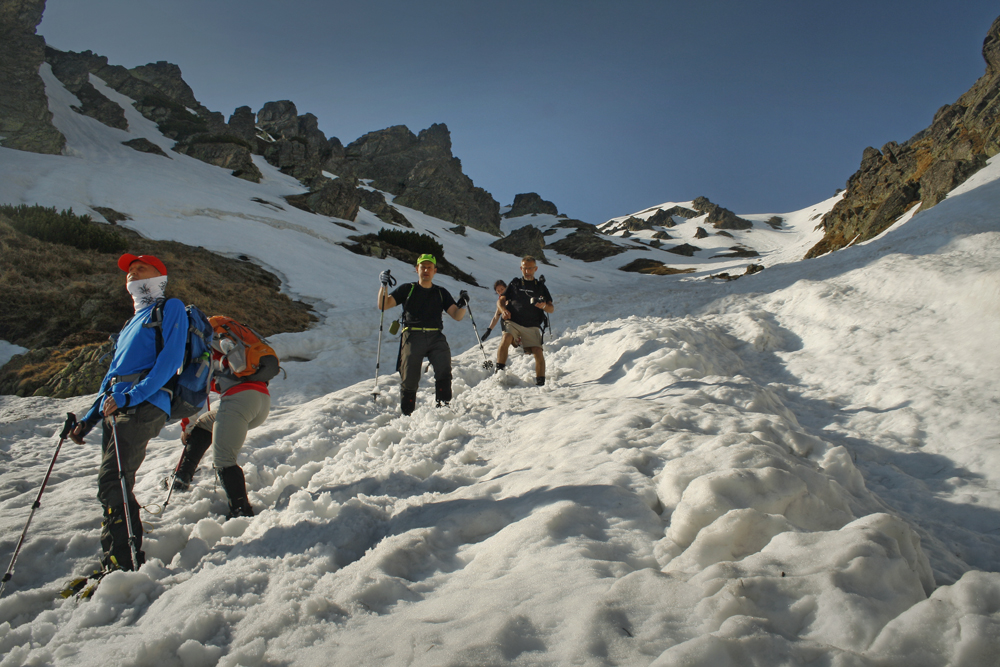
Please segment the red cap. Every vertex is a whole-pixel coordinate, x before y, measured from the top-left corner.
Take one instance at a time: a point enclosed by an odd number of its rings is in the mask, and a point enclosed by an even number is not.
[[[128,253],[121,255],[118,261],[118,267],[123,271],[127,272],[132,263],[136,261],[140,261],[154,267],[163,275],[167,275],[167,270],[163,262],[156,257],[151,255],[142,255],[138,256]]]

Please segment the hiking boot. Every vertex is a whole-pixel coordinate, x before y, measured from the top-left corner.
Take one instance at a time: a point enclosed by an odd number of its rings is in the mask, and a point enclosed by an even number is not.
[[[106,574],[110,572],[118,570],[129,571],[138,570],[146,561],[145,553],[140,549],[136,554],[139,562],[134,569],[132,563],[131,551],[126,555],[118,555],[105,553],[100,561],[102,570],[102,573]]]
[[[543,376],[539,376],[537,377],[536,378],[536,386],[544,386],[545,382],[545,377]]]
[[[200,461],[212,442],[212,432],[199,427],[194,427],[186,439],[186,444],[181,459],[175,472],[173,487],[173,491],[188,491]]]
[[[449,405],[452,398],[451,376],[436,381],[436,397],[437,407],[441,407],[441,405]]]
[[[416,396],[416,392],[404,392],[401,393],[401,411],[403,415],[411,415],[415,409]]]
[[[216,471],[228,499],[230,509],[226,519],[237,517],[253,517],[254,513],[247,495],[244,473],[239,466],[230,466]]]
[[[130,505],[132,527],[134,532],[139,563],[133,569],[131,549],[123,504],[104,509],[104,519],[102,523],[101,542],[102,550],[104,555],[101,560],[102,566],[126,570],[138,569],[145,561],[145,553],[141,550],[142,538],[142,524],[140,518],[138,506],[133,501]]]
[[[495,373],[499,373],[506,370],[506,364],[504,363],[497,362],[495,366],[494,374]]]

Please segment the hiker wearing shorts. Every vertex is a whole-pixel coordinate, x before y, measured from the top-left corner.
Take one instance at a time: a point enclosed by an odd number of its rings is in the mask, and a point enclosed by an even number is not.
[[[554,312],[554,305],[550,294],[543,281],[534,279],[538,264],[533,256],[527,256],[522,259],[521,266],[522,276],[511,280],[504,294],[498,298],[498,306],[505,322],[504,331],[497,354],[497,371],[505,370],[510,344],[519,344],[526,354],[532,354],[535,359],[536,385],[543,386],[545,382],[545,364],[542,345],[542,325],[546,319],[546,314]]]

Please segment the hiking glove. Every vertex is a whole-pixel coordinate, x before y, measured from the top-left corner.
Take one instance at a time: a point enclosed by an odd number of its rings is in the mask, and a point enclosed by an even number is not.
[[[493,328],[489,327],[485,330],[485,332],[481,338],[481,342],[486,340],[489,336]]]
[[[390,285],[391,277],[389,270],[384,270],[386,271],[381,272],[379,276],[379,280],[381,285],[388,286]]]
[[[463,290],[460,293],[459,298],[456,304],[460,309],[464,308],[468,305],[469,301],[469,296],[467,291]]]

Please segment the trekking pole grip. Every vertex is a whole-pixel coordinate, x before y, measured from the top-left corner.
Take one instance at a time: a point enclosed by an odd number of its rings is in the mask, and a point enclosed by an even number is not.
[[[74,413],[68,411],[66,421],[64,425],[63,429],[60,434],[60,439],[65,440],[76,425],[77,424],[77,420]]]

